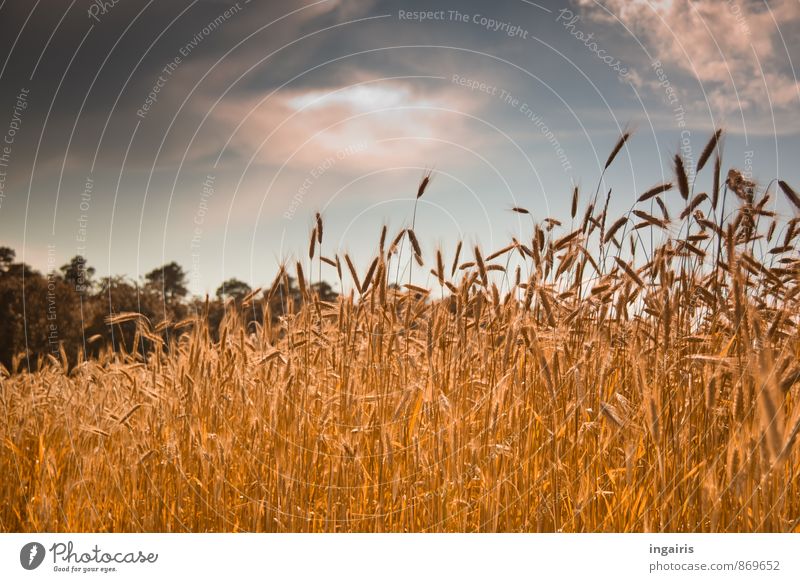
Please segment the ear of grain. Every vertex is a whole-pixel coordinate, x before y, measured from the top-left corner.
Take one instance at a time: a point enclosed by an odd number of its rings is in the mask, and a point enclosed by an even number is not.
[[[701,153],[697,166],[697,172],[700,172],[706,164],[713,152],[716,150],[719,139],[722,133],[722,129],[717,129]]]
[[[625,131],[619,139],[612,150],[604,166],[604,171],[610,166],[625,144],[628,140],[631,134]]]
[[[660,197],[656,197],[656,201],[662,213],[663,219],[667,223],[671,221],[670,215],[666,206]]]
[[[638,210],[634,210],[633,214],[645,221],[647,224],[661,228],[666,228],[667,224],[662,220],[643,211]]]
[[[638,198],[637,202],[643,202],[648,200],[672,189],[673,185],[671,182],[667,182],[654,187],[644,193]]]
[[[800,414],[797,414],[797,417],[793,424],[792,424],[778,458],[783,461],[790,457],[790,454],[800,432]]]
[[[603,242],[607,243],[613,238],[617,231],[621,228],[628,222],[628,217],[624,216],[616,220],[607,231],[603,240]]]
[[[418,187],[416,198],[418,199],[422,197],[427,189],[431,181],[432,177],[432,171],[428,171],[423,178]]]
[[[800,197],[784,180],[779,180],[779,185],[781,189],[784,193],[789,201],[793,204],[796,209],[800,210]]]
[[[309,259],[313,259],[315,254],[315,247],[317,240],[317,233],[316,228],[311,230],[311,234],[308,253]]]
[[[345,254],[345,260],[355,286],[359,293],[362,293],[362,289],[360,281],[357,272],[349,255],[350,254]]]
[[[764,388],[760,391],[761,416],[763,429],[765,435],[765,439],[771,455],[776,458],[783,449],[782,422],[779,413],[779,409],[771,390]]]
[[[486,261],[490,261],[495,259],[507,253],[515,248],[515,244],[511,244],[493,253],[486,257]]]
[[[646,287],[643,281],[637,273],[632,269],[630,265],[618,257],[614,257],[615,261],[631,280],[632,280],[640,287]]]
[[[283,279],[285,268],[281,265],[272,283],[269,288],[266,298],[268,305],[272,298],[277,292],[280,286]]]
[[[385,246],[388,229],[389,228],[385,225],[382,226],[379,242],[379,251],[381,256],[383,256],[385,251]]]
[[[681,154],[676,154],[674,158],[674,166],[678,185],[681,196],[684,200],[688,200],[689,194],[689,188],[688,179]]]
[[[461,251],[462,247],[462,241],[459,240],[457,244],[454,257],[451,268],[451,278],[455,275],[457,269]]]
[[[594,210],[594,205],[590,204],[587,208],[584,215],[581,225],[581,230],[585,232],[589,226],[593,210]]]
[[[322,218],[320,213],[316,213],[316,226],[317,240],[318,244],[322,245],[323,235],[323,223]]]
[[[443,285],[445,277],[444,264],[441,249],[437,249],[436,258],[437,269],[436,270],[436,276],[438,281],[440,285]]]
[[[573,190],[571,209],[571,217],[573,220],[576,216],[578,205],[578,199],[579,191],[576,185]]]
[[[406,229],[401,229],[392,242],[390,246],[388,252],[390,256],[395,253],[399,244],[406,232]]]
[[[486,287],[488,286],[488,277],[486,269],[480,250],[480,248],[476,245],[474,249],[475,262],[478,268],[478,272],[483,286]]]
[[[618,428],[623,428],[624,424],[623,418],[621,414],[615,406],[609,403],[605,402],[600,402],[600,408],[602,413],[614,426]]]
[[[410,241],[412,245],[414,256],[419,265],[422,266],[423,263],[422,258],[422,253],[421,248],[415,233],[412,229],[407,229],[408,236]]]
[[[376,257],[372,262],[366,274],[362,283],[361,290],[362,294],[367,291],[372,281],[373,276],[378,265],[379,259]]]
[[[683,219],[687,218],[702,202],[708,199],[708,195],[705,193],[700,193],[694,197],[690,203],[684,210],[681,214],[679,218]]]
[[[298,285],[301,293],[303,297],[308,297],[308,290],[304,274],[301,263],[298,261],[296,264],[296,272],[298,281]]]

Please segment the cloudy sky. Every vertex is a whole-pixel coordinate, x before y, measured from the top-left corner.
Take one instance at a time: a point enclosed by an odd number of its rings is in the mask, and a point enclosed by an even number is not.
[[[613,187],[612,206],[625,211],[642,191],[671,176],[671,157],[681,150],[690,169],[716,126],[726,129],[725,166],[738,166],[765,186],[776,177],[800,186],[800,88],[795,73],[800,64],[800,1],[696,0],[580,0],[571,2],[319,0],[315,2],[192,0],[0,0],[0,244],[15,248],[19,258],[43,270],[80,252],[102,274],[126,274],[133,278],[174,259],[189,271],[193,293],[212,292],[222,279],[235,276],[257,286],[270,280],[280,260],[304,255],[315,211],[326,217],[324,252],[350,251],[362,265],[369,260],[383,223],[395,230],[410,222],[416,185],[429,168],[435,177],[419,208],[416,229],[427,251],[439,245],[452,249],[458,238],[491,246],[528,233],[530,225],[508,211],[515,204],[531,209],[536,217],[568,217],[572,184],[579,185],[584,199],[592,195],[607,155],[622,131],[632,129],[635,134],[608,174],[603,188]],[[788,212],[783,200],[776,199],[777,211]]]

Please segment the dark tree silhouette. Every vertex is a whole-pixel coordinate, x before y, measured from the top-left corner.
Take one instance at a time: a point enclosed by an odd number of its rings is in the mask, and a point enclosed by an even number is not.
[[[145,316],[153,328],[164,322],[179,322],[191,314],[207,319],[212,337],[218,338],[219,327],[229,310],[236,310],[246,325],[262,322],[266,316],[274,321],[281,316],[299,309],[303,299],[294,277],[284,275],[270,297],[268,307],[262,300],[268,292],[258,295],[244,306],[241,299],[253,292],[249,284],[234,278],[228,279],[217,289],[216,298],[187,298],[186,274],[179,264],[171,262],[148,273],[143,284],[120,275],[94,279],[95,271],[80,254],[74,257],[57,271],[45,275],[17,260],[15,250],[0,245],[0,363],[8,369],[35,368],[50,355],[60,361],[65,355],[70,366],[77,361],[81,350],[89,357],[99,355],[101,350],[147,350],[153,342],[137,334],[136,322],[131,320],[109,324],[108,317],[134,311]],[[335,301],[338,295],[326,281],[311,284],[311,292],[324,301]],[[184,328],[165,325],[159,331],[166,344]],[[234,298],[234,303],[224,304],[227,298]]]
[[[14,357],[27,356],[23,361],[32,368],[36,367],[38,358],[50,354],[60,360],[62,352],[73,360],[81,346],[82,324],[79,298],[74,289],[56,271],[45,276],[23,263],[8,263],[15,254],[3,248],[4,261],[0,277],[0,361],[8,370],[13,368]]]
[[[339,294],[325,281],[321,281],[311,285],[311,289],[314,294],[318,295],[321,300],[324,301],[332,302],[336,300]]]
[[[106,343],[114,349],[118,349],[123,346],[127,349],[133,348],[133,339],[135,335],[135,322],[128,322],[112,326],[107,323],[107,318],[116,314],[133,312],[140,313],[154,323],[158,323],[160,314],[164,314],[164,308],[158,291],[144,287],[122,276],[103,277],[98,284],[97,294],[93,296],[91,315],[86,333],[87,338],[99,335],[103,337]],[[92,344],[91,348],[95,350],[101,346]]]
[[[251,293],[252,289],[248,284],[235,278],[231,278],[224,282],[222,284],[216,291],[216,295],[218,299],[223,300],[227,297],[231,297],[238,301],[250,293]]]
[[[13,264],[16,254],[14,250],[8,247],[2,246],[0,249],[0,273],[8,272],[9,268]]]
[[[67,264],[63,265],[60,269],[65,282],[72,286],[79,294],[84,295],[92,291],[93,285],[92,278],[96,272],[94,268],[86,265],[86,261],[84,257],[80,255],[75,255]]]
[[[187,277],[182,267],[177,263],[173,261],[151,271],[145,275],[145,278],[152,289],[163,295],[166,300],[171,302],[184,297],[189,293],[186,284]]]

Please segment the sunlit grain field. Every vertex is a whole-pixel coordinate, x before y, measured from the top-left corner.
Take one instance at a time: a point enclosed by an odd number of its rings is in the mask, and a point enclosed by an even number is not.
[[[115,314],[111,325],[134,322],[148,349],[111,353],[71,366],[57,358],[44,359],[33,373],[20,364],[3,377],[0,393],[0,529],[6,531],[523,532],[800,532],[799,365],[800,260],[797,253],[800,199],[786,182],[756,186],[735,170],[723,174],[714,138],[697,165],[714,180],[709,192],[696,192],[678,156],[673,180],[642,194],[628,213],[608,217],[609,195],[602,190],[574,195],[568,217],[544,218],[527,208],[512,209],[527,233],[504,248],[482,249],[458,242],[424,256],[412,223],[398,233],[377,227],[373,260],[360,268],[328,246],[319,215],[301,261],[289,260],[272,284],[229,306],[215,341],[202,315],[158,326],[134,314]],[[305,300],[280,317],[244,325],[243,314],[256,303],[267,307],[284,293],[289,275],[295,277]],[[323,301],[310,290],[319,276],[334,278],[351,291],[334,302]],[[777,196],[789,204],[790,215],[772,210]],[[611,164],[626,139],[625,135],[606,163]],[[426,177],[416,196],[425,196]]]

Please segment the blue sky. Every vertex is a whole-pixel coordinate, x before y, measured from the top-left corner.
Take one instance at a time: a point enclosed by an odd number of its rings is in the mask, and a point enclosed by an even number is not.
[[[725,167],[740,167],[765,187],[774,177],[799,185],[800,90],[795,74],[800,62],[800,4],[796,2],[699,1],[455,2],[410,2],[327,0],[312,3],[182,0],[166,3],[124,0],[102,9],[94,2],[8,0],[1,5],[0,133],[13,133],[0,192],[0,244],[16,248],[19,258],[45,270],[49,251],[59,265],[80,251],[100,274],[125,274],[135,278],[166,261],[177,260],[189,271],[193,293],[212,292],[223,279],[235,276],[257,286],[270,281],[280,260],[304,256],[315,211],[325,216],[324,253],[349,251],[362,266],[369,261],[384,222],[394,231],[409,223],[417,183],[429,168],[436,174],[420,206],[415,227],[426,251],[441,245],[451,251],[460,237],[470,244],[504,245],[509,236],[528,238],[531,225],[508,211],[511,206],[525,206],[539,219],[550,216],[568,219],[571,186],[580,185],[583,200],[592,196],[603,165],[620,132],[631,128],[634,135],[607,175],[603,189],[613,187],[612,208],[626,211],[640,193],[671,175],[671,157],[681,150],[690,169],[716,126],[725,128]],[[785,202],[776,196],[776,211],[789,213]]]

